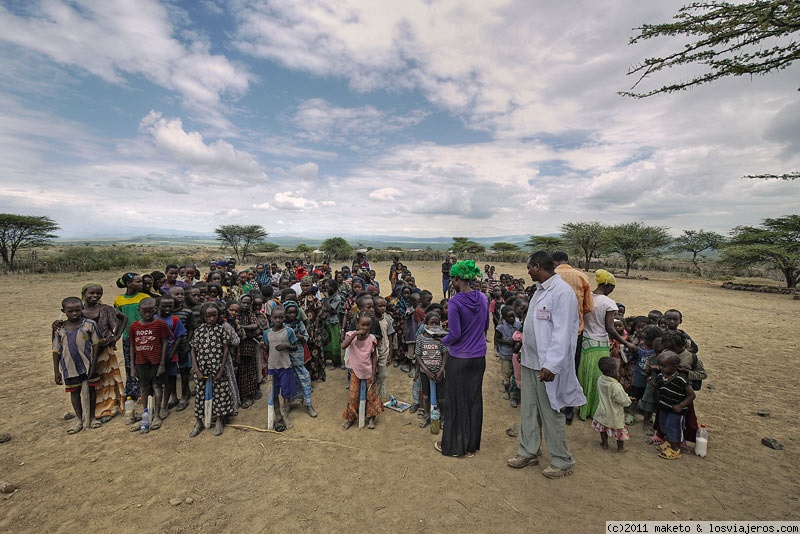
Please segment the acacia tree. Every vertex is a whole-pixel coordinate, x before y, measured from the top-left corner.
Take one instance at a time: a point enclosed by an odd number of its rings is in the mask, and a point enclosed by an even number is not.
[[[619,92],[624,96],[639,98],[685,90],[729,76],[760,76],[784,69],[800,58],[800,4],[795,0],[755,0],[737,3],[718,1],[694,2],[680,8],[672,23],[646,24],[634,29],[640,32],[629,40],[631,44],[658,37],[686,37],[690,42],[679,49],[662,57],[651,57],[630,68],[628,74],[638,77],[629,91]],[[666,84],[655,89],[637,92],[638,86],[646,79],[662,71],[694,65],[701,65],[704,71],[685,80]],[[744,178],[796,180],[800,177],[800,172],[793,171],[782,174],[764,174],[748,175]]]
[[[628,74],[639,76],[630,91],[620,94],[638,98],[684,90],[728,76],[763,75],[786,68],[800,57],[800,41],[795,36],[800,30],[800,6],[796,0],[754,0],[742,3],[715,1],[694,2],[679,9],[674,22],[655,24],[644,24],[636,29],[640,33],[630,39],[630,44],[662,36],[683,36],[693,41],[676,51],[663,57],[652,57],[629,69]],[[667,84],[645,92],[633,92],[642,81],[661,71],[692,64],[699,64],[705,67],[705,71],[686,80]]]
[[[505,253],[518,252],[521,248],[517,245],[512,243],[504,242],[498,242],[493,244],[491,248],[495,251],[499,253]]]
[[[725,237],[715,232],[700,230],[696,231],[692,230],[685,230],[682,235],[675,239],[672,246],[673,250],[692,253],[692,262],[700,277],[703,273],[698,260],[698,256],[704,251],[718,249],[726,241]]]
[[[532,252],[540,250],[545,250],[551,252],[564,246],[564,239],[556,236],[532,236],[526,241],[525,246]]]
[[[728,244],[723,250],[723,261],[735,267],[744,267],[757,264],[763,264],[781,271],[785,279],[788,288],[795,288],[800,282],[800,215],[794,214],[776,218],[768,218],[763,220],[760,227],[744,226],[736,227],[732,232],[732,236]]]
[[[352,256],[353,248],[343,237],[331,237],[322,242],[320,249],[333,259],[347,259]]]
[[[584,268],[588,268],[590,260],[596,253],[600,251],[604,244],[605,232],[608,227],[598,222],[577,222],[573,223],[566,223],[560,226],[562,238],[569,247],[583,252],[585,261]]]
[[[453,237],[453,243],[450,249],[457,254],[466,252],[467,253],[476,253],[485,251],[485,247],[474,241],[470,240],[466,237]]]
[[[670,243],[671,239],[665,227],[649,226],[641,222],[631,222],[608,227],[605,232],[605,239],[610,250],[619,254],[625,259],[626,265],[625,275],[628,276],[631,266],[640,259],[648,255],[653,254]]]
[[[222,246],[230,246],[233,250],[234,254],[239,262],[243,262],[252,248],[262,243],[269,234],[261,225],[242,225],[232,224],[230,225],[222,225],[214,230],[217,235],[216,239],[222,243]]]
[[[2,254],[3,266],[12,271],[15,266],[15,257],[19,249],[47,245],[57,236],[54,232],[60,229],[59,225],[48,216],[30,216],[11,214],[0,214],[0,256]]]

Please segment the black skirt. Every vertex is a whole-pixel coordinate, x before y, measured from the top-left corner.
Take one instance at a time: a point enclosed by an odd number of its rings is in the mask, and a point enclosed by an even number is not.
[[[445,389],[446,409],[444,413],[444,423],[442,445],[442,454],[450,456],[461,456],[468,452],[472,453],[480,449],[483,414],[482,383],[486,365],[485,357],[473,358],[458,358],[451,355],[447,361],[445,376]]]

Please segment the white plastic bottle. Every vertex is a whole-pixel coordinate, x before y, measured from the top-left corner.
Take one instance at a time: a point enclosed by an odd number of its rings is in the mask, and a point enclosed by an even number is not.
[[[695,454],[701,457],[705,457],[707,453],[708,441],[708,431],[705,424],[701,424],[696,434],[695,447]]]
[[[133,418],[135,407],[135,401],[132,400],[131,396],[127,396],[126,400],[124,404],[124,411],[125,415],[129,418]]]

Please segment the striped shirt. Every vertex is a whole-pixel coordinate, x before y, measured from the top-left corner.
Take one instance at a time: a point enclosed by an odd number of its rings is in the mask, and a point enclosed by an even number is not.
[[[60,356],[59,368],[64,379],[77,378],[88,374],[92,361],[94,345],[99,345],[100,338],[96,323],[83,317],[80,325],[71,331],[66,328],[67,322],[53,334],[52,347],[53,353]]]
[[[674,406],[683,402],[687,395],[685,390],[688,383],[685,377],[676,372],[671,378],[666,379],[663,374],[659,374],[655,380],[655,385],[659,392],[659,405],[670,409]],[[681,413],[685,413],[689,407],[684,407]]]

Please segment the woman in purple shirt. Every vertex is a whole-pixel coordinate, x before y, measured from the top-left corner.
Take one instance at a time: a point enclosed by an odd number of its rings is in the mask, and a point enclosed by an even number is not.
[[[451,267],[450,274],[453,286],[458,293],[448,302],[448,316],[449,334],[441,340],[449,349],[449,358],[445,377],[447,409],[444,414],[443,439],[435,443],[435,448],[447,456],[463,456],[472,457],[480,447],[483,413],[482,383],[485,370],[486,334],[489,324],[488,299],[480,291],[471,289],[470,282],[482,276],[473,259],[456,263]]]

